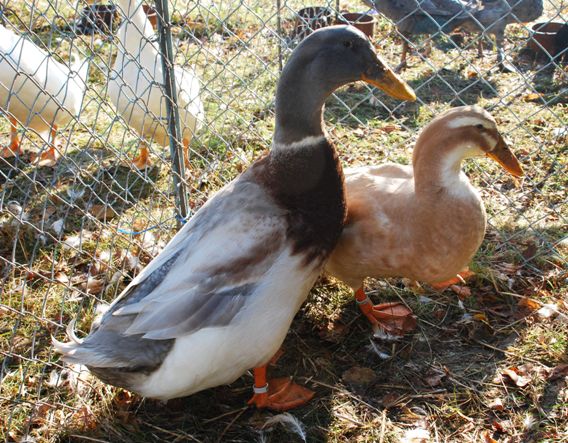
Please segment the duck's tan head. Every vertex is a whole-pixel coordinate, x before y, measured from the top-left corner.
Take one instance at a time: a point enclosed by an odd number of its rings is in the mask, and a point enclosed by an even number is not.
[[[524,174],[521,164],[508,146],[498,129],[495,121],[489,112],[478,106],[463,106],[450,109],[433,120],[424,130],[420,137],[424,140],[435,136],[440,146],[451,150],[451,155],[459,163],[462,159],[479,156],[486,156],[494,160],[513,176],[519,177]]]

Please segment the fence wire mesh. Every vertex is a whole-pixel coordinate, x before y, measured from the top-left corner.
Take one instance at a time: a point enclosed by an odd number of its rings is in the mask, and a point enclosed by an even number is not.
[[[178,195],[187,195],[189,217],[211,195],[269,149],[274,125],[274,90],[283,64],[300,40],[314,29],[350,19],[362,24],[372,18],[372,41],[390,65],[407,64],[402,75],[417,92],[417,103],[399,103],[360,83],[341,89],[326,102],[325,122],[345,165],[378,164],[385,161],[409,163],[416,134],[434,115],[452,106],[477,103],[490,110],[528,171],[520,185],[487,161],[467,163],[466,171],[482,195],[488,210],[489,232],[478,258],[489,267],[504,257],[514,257],[536,280],[549,278],[544,264],[554,259],[567,226],[566,197],[567,85],[568,5],[562,0],[500,0],[463,3],[434,0],[321,1],[312,6],[296,0],[208,1],[172,1],[145,9],[146,15],[137,15],[138,1],[122,0],[103,5],[63,0],[17,0],[0,2],[0,90],[4,147],[0,161],[0,355],[0,423],[5,441],[54,441],[70,432],[95,426],[87,411],[104,407],[112,391],[75,369],[63,366],[51,349],[51,335],[61,337],[68,322],[78,318],[77,329],[87,332],[99,305],[110,302],[165,245],[183,220]],[[166,107],[160,40],[151,23],[159,22],[163,4],[168,6],[175,71],[177,108]],[[532,26],[536,23],[565,25],[554,37]],[[494,275],[506,285],[510,279],[506,271],[497,267]],[[170,114],[177,117],[178,139],[173,140]],[[364,12],[359,18],[347,15],[345,11]],[[497,48],[488,42],[496,37]]]

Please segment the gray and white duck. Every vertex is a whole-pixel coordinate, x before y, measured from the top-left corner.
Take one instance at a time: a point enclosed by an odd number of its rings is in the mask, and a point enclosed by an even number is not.
[[[250,368],[254,368],[254,396],[248,403],[280,411],[306,403],[314,393],[286,379],[266,380],[266,365],[278,351],[296,313],[308,294],[340,236],[346,214],[342,171],[337,154],[323,127],[323,108],[326,98],[341,85],[363,80],[400,99],[415,100],[414,92],[382,61],[365,35],[353,27],[339,26],[322,29],[313,33],[296,48],[281,75],[276,94],[276,127],[270,152],[214,195],[173,238],[164,250],[132,282],[114,302],[88,336],[81,341],[69,330],[70,343],[53,342],[65,361],[85,365],[104,382],[125,388],[147,397],[165,400],[188,395],[212,387],[233,382]]]

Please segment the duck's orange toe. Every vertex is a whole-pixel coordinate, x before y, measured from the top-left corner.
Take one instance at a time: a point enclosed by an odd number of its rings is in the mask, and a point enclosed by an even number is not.
[[[270,380],[265,392],[261,392],[261,389],[255,388],[255,393],[252,398],[248,401],[248,405],[254,405],[258,408],[266,408],[277,411],[286,411],[306,404],[314,397],[315,393],[307,388],[292,382],[290,378],[285,377]]]
[[[54,147],[50,147],[39,155],[35,154],[31,154],[31,161],[35,164],[40,167],[51,167],[55,166],[60,157],[59,153],[57,151]]]

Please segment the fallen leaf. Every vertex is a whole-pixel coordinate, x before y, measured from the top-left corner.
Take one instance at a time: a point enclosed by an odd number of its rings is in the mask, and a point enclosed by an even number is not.
[[[529,384],[531,380],[529,380],[531,379],[520,374],[518,368],[513,367],[513,368],[506,369],[502,371],[502,375],[506,376],[507,378],[513,382],[516,386],[521,388]]]
[[[85,430],[94,430],[97,426],[97,422],[96,417],[90,410],[87,406],[82,406],[73,414],[72,418],[81,425],[81,428]]]
[[[462,300],[466,299],[471,296],[471,290],[468,286],[451,285],[450,287],[453,292],[457,294],[460,299]]]
[[[533,102],[538,100],[542,98],[543,96],[542,94],[538,93],[530,93],[523,96],[523,100],[526,102]]]
[[[536,244],[534,242],[530,242],[523,251],[522,254],[523,258],[525,258],[525,260],[529,260],[533,258],[537,253],[538,252],[538,248]]]
[[[89,210],[90,214],[98,220],[103,221],[107,221],[112,219],[118,215],[110,206],[98,204],[94,204]]]
[[[444,376],[443,374],[435,374],[437,375],[432,375],[423,379],[426,384],[431,387],[435,387],[440,385],[441,381]]]
[[[31,424],[36,425],[40,425],[44,423],[49,412],[52,407],[51,405],[44,403],[39,403],[41,404],[37,405],[31,418]]]
[[[490,409],[497,411],[502,411],[504,410],[504,406],[502,400],[499,398],[497,398],[488,405]]]
[[[346,383],[364,386],[372,383],[377,377],[375,372],[371,368],[355,366],[343,372],[342,378]]]
[[[552,369],[548,378],[551,382],[552,381],[565,377],[568,377],[568,364],[560,364]]]
[[[55,281],[65,285],[69,283],[70,281],[67,275],[62,272],[58,272],[54,275]]]
[[[87,281],[82,285],[82,289],[87,293],[95,295],[99,294],[103,290],[104,286],[104,281],[100,279],[93,277],[88,277]]]
[[[398,394],[393,393],[389,393],[382,397],[381,401],[380,402],[384,408],[389,409],[395,406],[396,406],[404,400],[404,396],[402,396]]]
[[[487,317],[485,313],[475,313],[473,316],[474,319],[478,321],[480,321],[484,323],[489,324],[488,318]]]
[[[493,420],[492,425],[493,429],[498,432],[501,433],[506,433],[510,427],[511,425],[509,421],[503,421]]]
[[[380,128],[381,131],[386,133],[389,134],[393,132],[395,132],[400,131],[401,127],[397,125],[393,124],[387,124],[387,125]]]
[[[523,297],[523,298],[519,300],[518,305],[520,307],[526,309],[530,311],[534,311],[540,308],[541,306],[539,303],[527,297]]]

